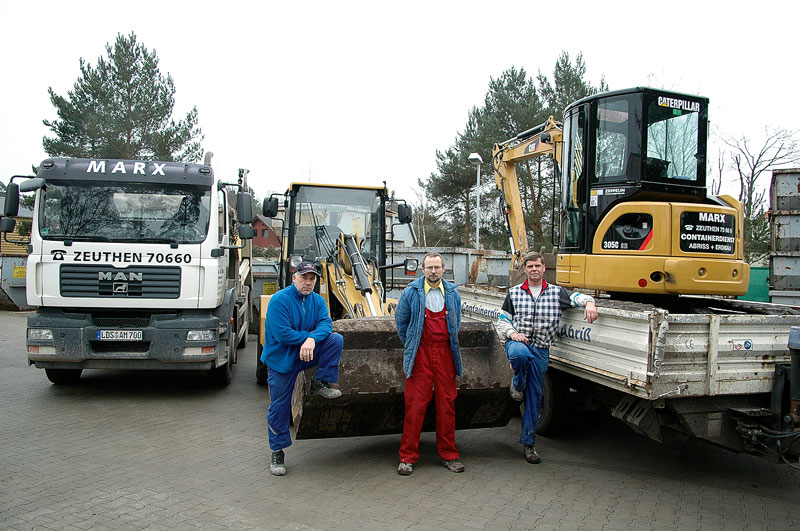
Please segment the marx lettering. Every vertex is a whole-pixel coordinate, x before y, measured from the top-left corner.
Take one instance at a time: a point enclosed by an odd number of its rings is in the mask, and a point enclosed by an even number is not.
[[[91,160],[86,171],[88,173],[106,173],[106,161]],[[133,174],[146,175],[146,162],[133,162],[133,166],[132,170]],[[165,176],[164,170],[167,163],[158,163],[154,162],[151,175],[158,175]],[[127,170],[123,161],[117,161],[111,171],[112,174],[116,173],[127,174]]]
[[[719,223],[724,224],[726,221],[726,215],[724,214],[704,212],[699,212],[699,220],[704,222]]]

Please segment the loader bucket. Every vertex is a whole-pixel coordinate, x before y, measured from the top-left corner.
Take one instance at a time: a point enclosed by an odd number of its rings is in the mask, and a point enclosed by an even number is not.
[[[404,414],[404,396],[405,376],[402,369],[403,349],[392,318],[379,317],[335,321],[332,329],[344,336],[344,349],[340,366],[339,387],[344,395],[330,401],[310,393],[310,384],[315,368],[299,374],[292,402],[292,415],[297,439],[328,438],[402,433]],[[458,394],[455,404],[457,429],[496,427],[505,426],[518,409],[518,404],[510,399],[508,388],[512,373],[501,344],[489,322],[463,322],[459,337],[464,373],[458,384]],[[435,414],[432,400],[423,425],[423,431],[433,431],[435,427]]]

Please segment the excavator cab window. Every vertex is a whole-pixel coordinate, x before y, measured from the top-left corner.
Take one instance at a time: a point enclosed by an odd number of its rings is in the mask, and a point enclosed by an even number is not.
[[[586,147],[586,106],[581,106],[576,108],[565,118],[563,136],[563,162],[561,200],[562,208],[560,248],[577,248],[583,246],[583,226],[585,213],[586,177]]]
[[[631,113],[631,106],[628,97],[619,98],[600,101],[597,107],[597,124],[595,181],[604,182],[626,181],[626,162],[629,158],[631,147],[629,128]]]
[[[647,95],[645,100],[646,136],[646,154],[642,170],[642,180],[649,181],[670,182],[676,184],[687,184],[695,186],[705,186],[704,161],[700,155],[705,152],[705,123],[706,104],[681,98]]]

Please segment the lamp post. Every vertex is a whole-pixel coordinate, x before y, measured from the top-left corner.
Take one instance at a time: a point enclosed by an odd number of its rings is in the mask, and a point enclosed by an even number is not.
[[[480,249],[479,238],[480,234],[480,167],[483,162],[481,156],[477,153],[472,152],[467,159],[472,163],[476,165],[477,172],[476,203],[476,249]]]

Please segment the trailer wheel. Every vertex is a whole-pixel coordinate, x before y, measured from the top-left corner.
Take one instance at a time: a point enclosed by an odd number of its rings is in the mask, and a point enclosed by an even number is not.
[[[558,374],[552,371],[547,371],[544,376],[542,405],[538,421],[536,433],[546,436],[556,434],[563,426],[568,408],[568,389]]]
[[[83,369],[55,369],[47,368],[45,371],[47,378],[54,384],[59,385],[76,383],[79,379]]]

